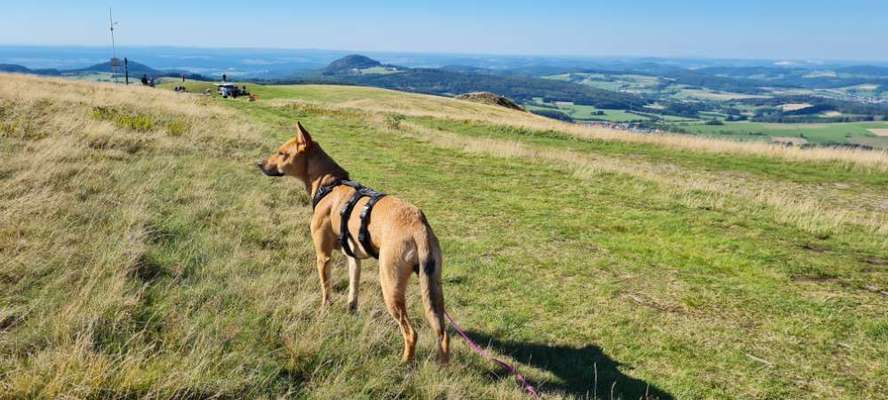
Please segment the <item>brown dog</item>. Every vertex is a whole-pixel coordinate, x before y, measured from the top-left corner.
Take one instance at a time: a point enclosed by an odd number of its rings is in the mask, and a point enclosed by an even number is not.
[[[349,284],[348,305],[351,310],[356,310],[360,275],[360,259],[369,258],[369,254],[379,254],[379,278],[385,303],[389,312],[399,325],[404,339],[403,362],[412,361],[418,336],[409,320],[405,303],[405,291],[411,273],[418,272],[426,319],[438,337],[438,360],[445,364],[449,358],[449,340],[444,323],[444,305],[441,281],[442,256],[438,241],[422,212],[408,203],[392,196],[381,197],[373,208],[367,229],[373,249],[365,249],[353,234],[359,232],[361,221],[358,213],[352,213],[346,224],[351,235],[348,241],[355,257],[348,257]],[[316,203],[310,227],[316,253],[316,262],[321,284],[323,306],[330,304],[330,260],[333,249],[342,249],[339,242],[341,221],[340,212],[356,191],[353,187],[336,183],[349,178],[348,173],[326,154],[318,143],[314,142],[306,129],[297,121],[297,136],[282,145],[277,152],[257,164],[267,176],[294,176],[303,182],[310,198],[316,200],[320,191],[331,190]],[[354,206],[359,211],[370,199],[363,196]]]

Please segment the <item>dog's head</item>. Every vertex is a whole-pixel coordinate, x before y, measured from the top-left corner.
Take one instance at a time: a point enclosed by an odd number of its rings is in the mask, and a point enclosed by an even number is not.
[[[297,132],[296,136],[280,146],[276,152],[264,160],[258,162],[257,165],[264,174],[270,176],[287,176],[304,177],[307,169],[306,157],[310,149],[315,145],[308,131],[298,121],[296,128]]]

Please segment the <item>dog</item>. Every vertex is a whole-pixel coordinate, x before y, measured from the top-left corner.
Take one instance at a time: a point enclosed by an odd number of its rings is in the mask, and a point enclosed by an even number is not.
[[[351,235],[341,236],[344,226],[348,232],[358,232],[362,227],[362,218],[354,212],[343,222],[342,209],[355,195],[357,188],[339,183],[349,179],[349,173],[326,154],[301,123],[296,122],[296,136],[279,147],[276,153],[257,163],[263,174],[274,177],[291,176],[303,182],[314,207],[310,228],[316,255],[316,265],[321,284],[321,304],[323,309],[331,303],[330,261],[333,250],[341,250],[347,258],[349,280],[348,303],[349,310],[357,310],[361,260],[378,254],[379,276],[383,297],[388,311],[398,324],[404,339],[403,362],[411,362],[414,358],[417,335],[409,320],[405,303],[405,294],[410,276],[413,272],[418,275],[426,319],[437,337],[437,359],[444,365],[449,361],[449,338],[445,329],[443,292],[441,279],[442,267],[442,254],[439,243],[423,213],[416,207],[393,196],[382,196],[372,207],[366,229],[370,240],[355,240]],[[360,209],[372,200],[368,197],[361,197],[352,207]],[[342,239],[351,248],[343,250]]]

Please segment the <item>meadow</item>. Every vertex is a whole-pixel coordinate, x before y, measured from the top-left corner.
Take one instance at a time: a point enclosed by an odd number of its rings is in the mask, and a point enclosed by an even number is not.
[[[0,398],[299,398],[312,399],[375,398],[498,399],[527,398],[511,377],[473,352],[455,335],[451,365],[435,364],[432,336],[423,322],[415,283],[407,296],[420,338],[416,363],[399,365],[400,335],[381,303],[374,262],[365,261],[359,312],[351,315],[345,307],[346,273],[342,257],[334,257],[334,305],[322,311],[307,224],[311,213],[304,187],[294,180],[263,177],[252,164],[292,136],[294,121],[302,121],[318,142],[360,182],[420,205],[443,243],[445,299],[450,313],[493,354],[516,364],[546,398],[584,399],[885,398],[888,375],[888,152],[827,148],[805,149],[683,135],[643,135],[560,123],[527,113],[446,98],[359,87],[312,85],[272,86],[246,85],[260,100],[226,99],[141,87],[0,75]]]
[[[743,140],[766,139],[773,137],[796,137],[803,138],[810,143],[823,145],[847,143],[868,145],[880,149],[888,149],[888,138],[880,137],[871,131],[888,128],[888,122],[860,122],[838,123],[801,124],[741,122],[725,122],[724,125],[686,124],[679,124],[675,126],[691,133]]]
[[[575,104],[554,106],[552,105],[542,106],[531,103],[523,105],[530,111],[538,110],[555,109],[562,112],[576,121],[595,121],[626,122],[643,121],[650,120],[650,118],[622,110],[606,109],[599,109],[593,106]]]

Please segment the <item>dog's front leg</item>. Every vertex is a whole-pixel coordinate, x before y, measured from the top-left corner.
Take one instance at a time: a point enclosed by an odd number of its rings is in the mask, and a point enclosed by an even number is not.
[[[331,303],[331,295],[332,291],[330,279],[330,271],[331,267],[330,263],[335,237],[332,232],[328,229],[329,224],[325,224],[323,219],[314,218],[312,222],[311,229],[311,233],[316,254],[316,265],[320,279],[322,294],[322,302],[321,307],[323,308]]]
[[[330,255],[318,254],[316,261],[321,285],[322,295],[322,301],[321,306],[322,308],[330,304],[331,304],[331,293],[332,289],[330,279]]]
[[[349,286],[348,299],[348,310],[354,313],[357,309],[361,270],[360,260],[352,257],[347,257],[348,261]]]

